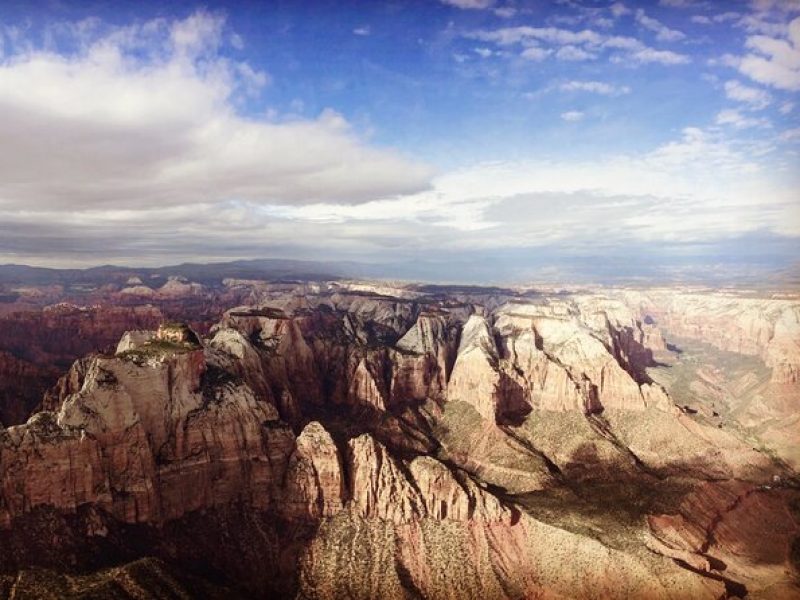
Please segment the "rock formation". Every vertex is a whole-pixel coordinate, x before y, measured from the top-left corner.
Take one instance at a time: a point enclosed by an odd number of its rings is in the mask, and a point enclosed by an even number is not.
[[[12,574],[43,566],[53,573],[114,567],[149,554],[178,570],[198,566],[220,575],[226,588],[245,595],[314,598],[366,597],[481,598],[704,598],[799,593],[794,582],[800,521],[795,471],[757,446],[732,409],[728,428],[674,396],[685,382],[663,379],[657,358],[667,353],[668,323],[680,318],[641,292],[627,291],[552,297],[499,296],[493,292],[429,296],[408,288],[375,292],[338,283],[314,292],[305,287],[253,288],[260,303],[229,309],[205,338],[178,324],[131,328],[113,349],[78,360],[45,397],[44,408],[23,424],[0,429],[0,551],[9,558],[0,571]],[[784,306],[769,324],[737,329],[739,351],[763,358],[771,385],[796,386],[792,310]],[[687,315],[680,323],[682,335],[696,325]],[[715,345],[732,344],[730,336],[717,334]],[[164,575],[173,587],[188,579]],[[759,523],[768,528],[768,539],[758,538]],[[187,294],[184,281],[169,288]]]

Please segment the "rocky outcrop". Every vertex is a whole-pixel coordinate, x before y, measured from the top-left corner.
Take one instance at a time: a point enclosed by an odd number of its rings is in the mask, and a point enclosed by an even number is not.
[[[246,337],[268,359],[265,364],[268,379],[274,383],[272,390],[276,397],[287,396],[287,403],[291,404],[290,412],[299,410],[293,402],[298,397],[311,404],[320,404],[322,397],[322,383],[317,376],[318,371],[313,349],[305,337],[303,329],[313,330],[317,323],[313,317],[305,317],[291,318],[280,309],[264,308],[255,310],[247,309],[235,309],[227,312],[220,326],[236,330]]]
[[[656,552],[683,561],[697,569],[725,580],[729,590],[740,596],[751,594],[755,597],[793,597],[798,591],[785,581],[785,573],[797,570],[796,558],[792,553],[800,538],[800,518],[790,499],[793,494],[781,481],[772,486],[755,486],[742,482],[708,482],[698,486],[683,500],[675,513],[647,516],[651,537],[648,546]]]
[[[416,487],[420,493],[424,507],[424,514],[433,519],[443,520],[447,519],[463,522],[498,522],[509,521],[512,517],[512,511],[502,504],[497,497],[487,493],[476,485],[471,478],[446,466],[441,462],[426,456],[421,456],[414,459],[409,466],[409,471]]]
[[[345,500],[344,478],[340,455],[330,435],[319,422],[310,422],[295,440],[295,447],[289,461],[284,480],[282,510],[289,518],[309,518],[316,519],[336,515],[342,508]]]
[[[350,487],[348,493],[351,499],[351,508],[359,515],[366,518],[377,518],[398,523],[421,518],[423,502],[418,489],[405,475],[403,465],[392,457],[383,445],[376,441],[367,433],[348,442],[347,453],[347,469],[350,474]]]
[[[455,354],[455,343],[458,333],[457,323],[452,323],[446,313],[422,312],[414,324],[396,344],[397,351],[394,356],[397,366],[394,372],[391,387],[392,403],[399,404],[410,402],[420,402],[430,398],[443,399],[447,389],[447,381]]]
[[[119,307],[80,307],[68,304],[58,304],[39,311],[26,310],[0,317],[0,422],[8,426],[24,423],[35,408],[39,407],[46,391],[53,386],[73,361],[93,351],[112,348],[126,330],[142,327],[156,327],[162,316],[154,307],[123,308]]]
[[[26,532],[51,531],[55,556],[71,540],[82,540],[85,565],[107,550],[130,554],[145,548],[161,557],[238,575],[249,594],[315,598],[362,597],[499,598],[546,597],[718,598],[738,585],[760,590],[789,583],[790,558],[755,540],[755,523],[762,515],[785,550],[798,533],[791,507],[794,488],[767,489],[773,478],[791,475],[734,427],[719,428],[711,417],[676,408],[674,399],[650,377],[655,352],[665,352],[658,315],[649,323],[627,296],[603,293],[548,298],[469,290],[452,299],[411,290],[397,297],[339,284],[326,289],[254,285],[252,294],[267,304],[231,309],[205,339],[137,328],[124,335],[115,350],[78,360],[46,398],[46,410],[19,426],[0,430],[0,548],[26,547]],[[788,343],[793,323],[776,320],[774,335]],[[31,552],[20,554],[19,565],[31,563]]]
[[[9,426],[24,422],[31,413],[40,403],[44,394],[53,383],[58,374],[58,370],[50,366],[40,366],[19,358],[7,352],[0,351],[0,423]]]
[[[252,507],[268,507],[274,486],[280,482],[291,445],[291,433],[277,423],[278,415],[273,406],[257,401],[249,387],[230,381],[210,387],[204,349],[161,354],[129,357],[96,357],[75,371],[75,389],[65,382],[65,391],[70,391],[58,413],[41,413],[26,424],[4,431],[4,451],[0,458],[4,489],[10,490],[0,514],[6,522],[38,506],[51,505],[68,512],[85,503],[95,504],[123,522],[160,523],[206,507],[237,501],[247,501]],[[46,475],[52,470],[63,470],[64,485],[54,485],[52,476]]]
[[[702,577],[680,567],[668,559],[661,559],[655,571],[649,557],[638,557],[606,547],[597,541],[539,522],[522,514],[502,522],[442,522],[425,519],[397,525],[387,521],[371,522],[367,528],[362,521],[341,517],[324,522],[313,542],[301,556],[299,594],[303,597],[329,599],[346,597],[363,598],[402,598],[413,597],[453,599],[470,598],[510,599],[515,598],[695,598],[712,600],[726,595],[723,583]]]
[[[515,369],[526,381],[527,393],[533,397],[532,404],[546,410],[582,410],[588,413],[599,412],[605,409],[642,410],[651,405],[662,410],[671,410],[671,404],[663,391],[643,377],[639,377],[652,355],[626,330],[615,328],[603,312],[603,326],[598,325],[596,312],[584,315],[573,306],[563,302],[542,305],[514,303],[503,308],[498,314],[497,328],[503,336],[506,356],[510,358]]]
[[[472,405],[481,416],[488,420],[494,420],[498,406],[498,402],[501,391],[499,389],[501,375],[499,369],[499,359],[492,335],[484,318],[473,314],[464,326],[453,371],[448,384],[447,395],[448,401],[462,401]]]
[[[761,352],[767,366],[772,369],[772,382],[784,384],[800,384],[800,309],[788,307],[783,310],[775,321],[772,338]]]
[[[538,410],[557,411],[577,411],[590,413],[600,408],[596,394],[588,387],[575,380],[567,369],[559,362],[552,359],[542,350],[542,341],[528,319],[518,319],[510,315],[501,315],[496,325],[502,336],[503,352],[515,371],[524,378],[532,406]]]
[[[348,392],[348,398],[352,403],[365,405],[373,407],[377,410],[382,411],[387,410],[385,393],[379,386],[378,379],[371,368],[368,359],[364,358],[359,361],[357,366],[350,379],[350,384]]]
[[[649,317],[673,335],[701,340],[723,350],[761,357],[772,370],[772,380],[776,383],[797,383],[800,369],[800,307],[795,300],[757,297],[751,295],[728,293],[705,293],[677,292],[670,290],[655,290],[646,292],[625,292],[627,302],[641,311],[643,318]]]
[[[124,332],[139,329],[155,329],[163,319],[163,314],[154,306],[116,307],[78,306],[67,304],[58,304],[41,310],[17,314],[0,319],[0,349],[37,364],[61,365],[68,367],[75,359],[93,351],[111,349],[117,344]]]
[[[45,412],[33,416],[26,425],[12,427],[0,432],[0,489],[2,493],[0,500],[0,526],[9,527],[13,519],[41,506],[52,506],[63,512],[74,512],[79,506],[90,503],[104,509],[111,509],[113,501],[108,469],[104,467],[102,445],[79,428],[63,427],[57,423],[55,415]]]

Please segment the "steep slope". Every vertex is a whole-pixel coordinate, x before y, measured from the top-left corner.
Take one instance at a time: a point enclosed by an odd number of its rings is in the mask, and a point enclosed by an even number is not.
[[[799,534],[794,473],[734,430],[723,429],[681,407],[651,375],[656,355],[666,347],[662,332],[629,302],[607,295],[505,300],[471,291],[469,300],[351,292],[339,285],[326,291],[266,290],[270,304],[230,309],[206,339],[174,326],[125,334],[115,351],[79,360],[48,396],[53,411],[40,412],[23,425],[0,430],[0,554],[7,557],[0,570],[13,576],[37,564],[55,571],[86,572],[154,555],[176,569],[202,568],[246,595],[310,598],[387,597],[717,598],[741,592],[796,591],[790,548]],[[753,523],[762,518],[774,524],[775,536],[755,542]]]

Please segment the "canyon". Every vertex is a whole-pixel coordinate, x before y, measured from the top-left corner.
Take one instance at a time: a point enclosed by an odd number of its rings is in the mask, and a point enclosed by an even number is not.
[[[9,286],[0,318],[0,597],[42,597],[49,588],[59,597],[131,597],[448,598],[800,598],[800,296],[789,293],[673,288],[490,288],[344,280],[268,281],[232,278],[212,283],[172,277],[152,287],[135,278],[77,290],[51,285]]]

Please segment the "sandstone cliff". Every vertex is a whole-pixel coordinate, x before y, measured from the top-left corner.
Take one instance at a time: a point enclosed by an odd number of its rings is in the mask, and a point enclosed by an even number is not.
[[[115,351],[80,359],[48,395],[47,408],[24,424],[0,430],[0,549],[21,548],[6,568],[25,568],[29,563],[61,568],[64,555],[80,565],[98,564],[103,556],[134,557],[143,549],[179,565],[198,563],[232,577],[233,586],[253,594],[311,598],[425,597],[718,598],[739,590],[793,590],[791,547],[800,532],[791,469],[754,447],[746,435],[682,408],[651,375],[656,354],[666,349],[661,321],[646,322],[631,294],[509,299],[471,293],[469,298],[425,298],[410,292],[404,297],[348,290],[338,285],[331,294],[258,289],[270,304],[230,309],[205,340],[174,339],[136,328],[122,337]],[[770,521],[771,539],[757,542],[753,513]],[[659,491],[655,498],[628,495],[651,486]],[[43,534],[53,551],[31,552]],[[758,566],[773,557],[780,568]]]

